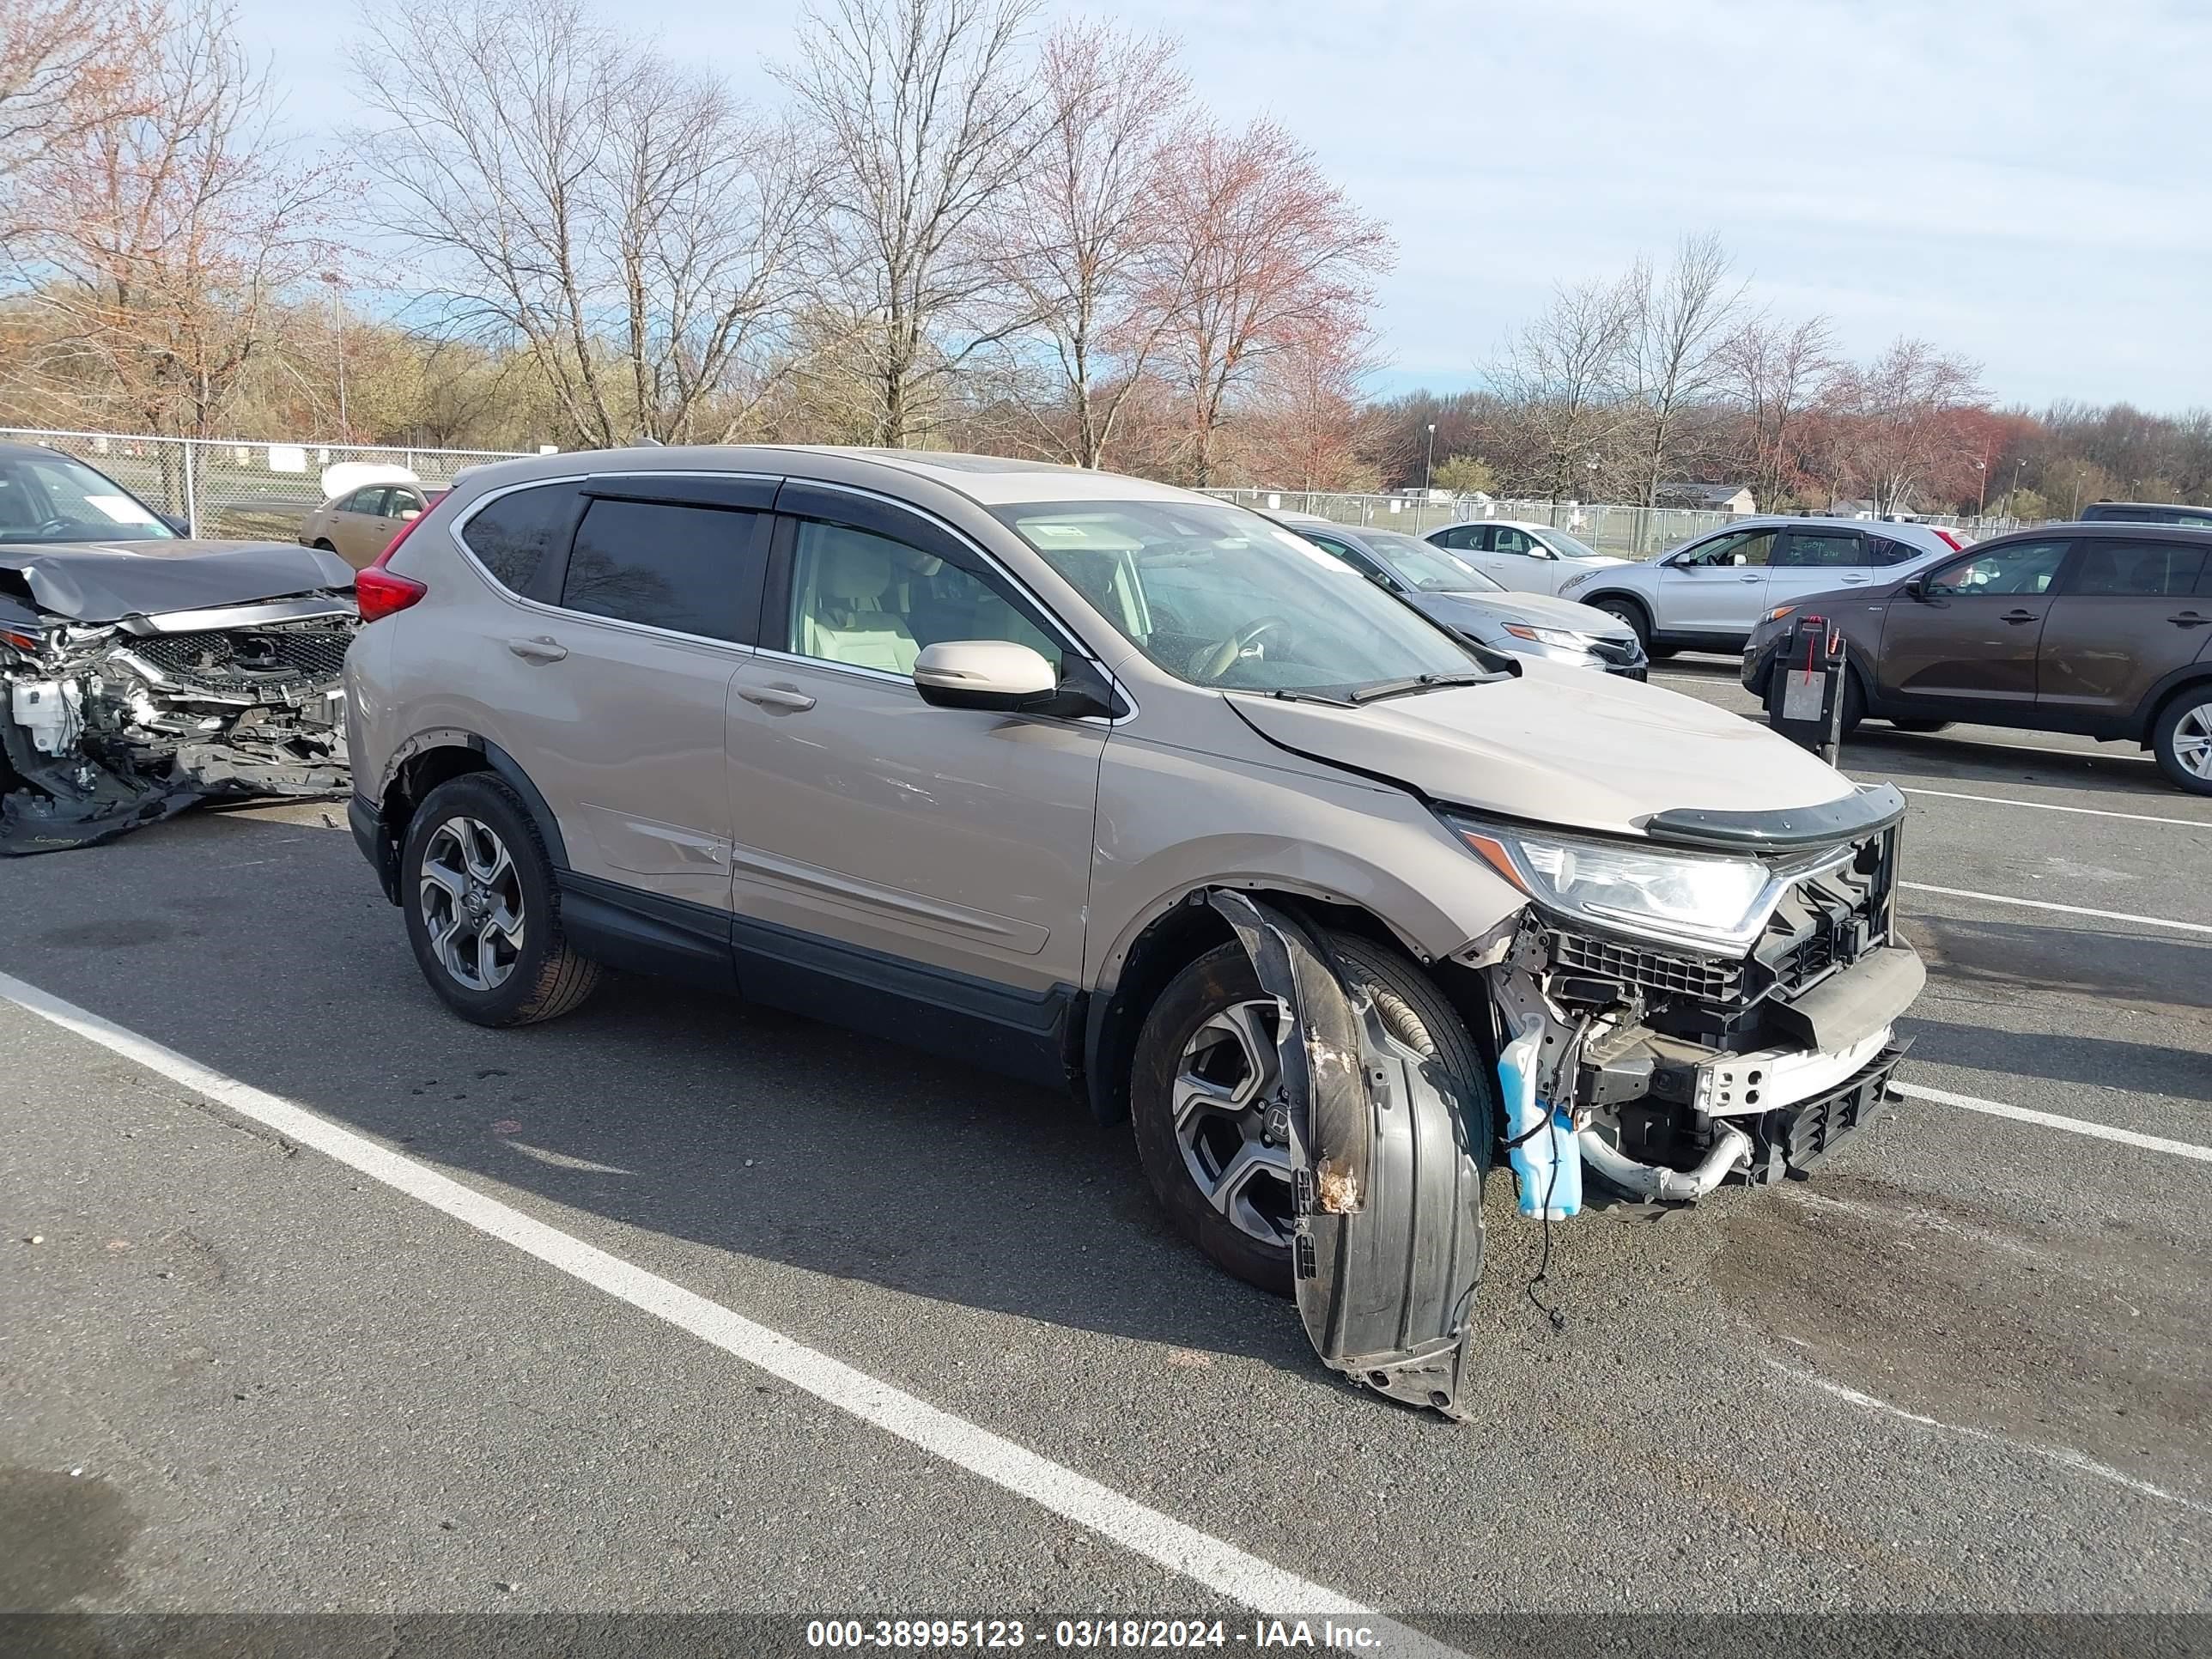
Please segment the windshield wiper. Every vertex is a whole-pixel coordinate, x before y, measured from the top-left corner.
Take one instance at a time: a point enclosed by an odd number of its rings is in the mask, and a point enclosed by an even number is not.
[[[1276,688],[1256,693],[1275,700],[1317,702],[1338,707],[1350,707],[1350,702],[1346,699],[1325,695],[1314,691]]]
[[[1488,684],[1501,677],[1493,673],[1453,672],[1449,673],[1428,673],[1401,678],[1381,681],[1350,691],[1348,700],[1354,704],[1448,687]]]

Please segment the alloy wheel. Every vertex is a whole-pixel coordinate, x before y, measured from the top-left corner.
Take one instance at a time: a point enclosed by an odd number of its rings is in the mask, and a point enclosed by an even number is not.
[[[1271,999],[1231,1004],[1202,1022],[1186,1043],[1173,1082],[1172,1105],[1177,1140],[1187,1171],[1209,1204],[1239,1231],[1271,1247],[1286,1247],[1293,1236],[1292,1166],[1281,1122],[1269,1119],[1278,1073],[1275,1028],[1279,1007]]]
[[[441,823],[425,843],[421,868],[420,902],[431,948],[446,972],[461,987],[479,992],[495,989],[512,975],[524,945],[526,917],[520,873],[509,850],[494,830],[477,819],[457,817]]]
[[[2200,703],[2182,714],[2173,731],[2172,747],[2179,767],[2196,777],[2212,781],[2212,703]]]

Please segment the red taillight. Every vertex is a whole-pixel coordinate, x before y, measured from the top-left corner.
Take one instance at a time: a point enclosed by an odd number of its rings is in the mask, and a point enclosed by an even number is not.
[[[363,623],[371,623],[410,607],[428,592],[424,583],[388,570],[386,567],[394,554],[424,519],[425,514],[406,522],[370,567],[356,574],[355,587],[359,614]]]
[[[1965,544],[1955,536],[1947,530],[1938,527],[1932,527],[1933,534],[1954,550],[1963,550]]]

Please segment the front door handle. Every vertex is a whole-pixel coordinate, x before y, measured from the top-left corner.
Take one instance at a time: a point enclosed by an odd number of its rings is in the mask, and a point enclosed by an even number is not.
[[[2191,610],[2171,617],[2168,620],[2174,624],[2185,629],[2203,626],[2212,625],[2212,619]]]
[[[2035,622],[2040,620],[2040,613],[2030,612],[2021,609],[2004,614],[2000,619],[2010,624],[2018,625]]]
[[[1749,584],[1764,581],[1765,578],[1754,575],[1742,575],[1738,578],[1739,581]]]
[[[560,661],[568,654],[567,648],[548,635],[528,638],[510,639],[507,642],[507,648],[517,657],[532,663],[542,665]]]
[[[757,686],[740,688],[739,696],[747,701],[770,711],[802,712],[815,707],[816,698],[792,688],[779,686]]]

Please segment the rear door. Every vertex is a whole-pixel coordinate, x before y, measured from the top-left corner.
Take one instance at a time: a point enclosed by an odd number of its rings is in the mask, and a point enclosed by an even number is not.
[[[1660,570],[1657,585],[1656,628],[1670,635],[1701,636],[1717,642],[1738,641],[1747,636],[1767,605],[1766,593],[1777,532],[1771,526],[1725,532],[1683,552]]]
[[[2037,673],[2038,704],[2057,714],[2124,718],[2132,714],[2161,677],[2196,659],[2212,629],[2212,608],[2195,600],[2212,538],[2185,533],[2165,538],[2085,537],[2079,542],[2040,634]]]
[[[731,802],[723,757],[730,684],[749,655],[767,567],[768,507],[779,480],[724,475],[613,475],[585,481],[571,548],[542,580],[548,601],[513,607],[504,636],[486,641],[508,680],[501,722],[555,813],[574,872],[719,917],[726,937],[730,890]],[[465,541],[483,537],[486,526],[473,517],[461,527]]]
[[[1869,583],[1875,574],[1867,548],[1867,538],[1856,530],[1826,526],[1786,527],[1776,532],[1760,611],[1812,595]]]
[[[2071,544],[2070,538],[2051,538],[1990,544],[1937,566],[1923,577],[1918,599],[1900,592],[1887,605],[1875,671],[1882,700],[1900,708],[1947,702],[2014,707],[2036,702],[2039,646],[2053,592]]]

